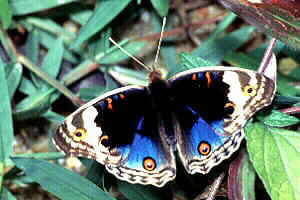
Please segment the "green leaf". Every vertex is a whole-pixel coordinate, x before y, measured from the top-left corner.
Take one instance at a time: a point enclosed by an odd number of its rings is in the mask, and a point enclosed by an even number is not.
[[[116,81],[112,79],[112,77],[107,74],[109,73],[105,73],[104,75],[105,83],[105,91],[110,91],[119,87],[119,86],[116,82]]]
[[[87,23],[89,18],[92,16],[93,12],[93,11],[89,9],[85,9],[84,7],[80,7],[82,8],[76,12],[72,13],[70,13],[70,18],[81,25],[83,25]]]
[[[259,60],[263,59],[264,54],[268,47],[272,38],[267,39],[263,44],[262,44],[257,48],[256,48],[253,50],[249,52],[250,57],[251,56],[255,56],[253,57],[259,58]],[[275,46],[272,50],[276,55],[278,54],[285,49],[286,45],[280,41],[277,41]]]
[[[32,81],[23,76],[21,82],[19,89],[19,90],[25,94],[29,95],[33,93],[36,93],[37,92],[37,88],[35,86]]]
[[[92,160],[91,163],[91,164],[88,168],[88,172],[86,178],[94,183],[98,186],[102,188],[104,188],[104,184],[103,186],[104,180],[104,173],[105,167],[96,161]]]
[[[195,56],[198,56],[205,60],[206,60],[214,65],[218,65],[227,54],[231,53],[242,45],[248,40],[250,39],[250,37],[255,29],[254,27],[247,26],[228,34],[222,38],[214,39],[216,40],[208,40],[204,42],[196,49],[191,53]]]
[[[75,33],[69,31],[53,20],[52,20],[48,18],[27,17],[25,18],[21,18],[23,19],[19,22],[24,25],[28,30],[30,30],[34,29],[35,34],[32,34],[32,36],[29,36],[36,38],[33,40],[39,40],[34,43],[39,42],[43,47],[44,45],[47,49],[51,48],[57,39],[59,37],[63,38],[65,46],[66,45],[68,45],[73,42],[73,41],[75,37]],[[73,63],[77,63],[78,59],[74,56],[70,50],[66,49],[65,48],[64,54],[64,58]],[[32,61],[36,64],[37,64],[35,60]],[[34,45],[32,45],[32,48],[34,48]],[[30,55],[28,52],[26,54]]]
[[[75,37],[75,33],[71,32],[63,27],[59,24],[53,20],[49,18],[28,17],[27,17],[22,20],[21,19],[21,23],[27,26],[32,26],[36,28],[41,30],[43,31],[39,32],[40,42],[42,42],[42,36],[41,32],[46,32],[52,34],[52,37],[54,34],[53,40],[57,40],[58,37],[62,37],[65,43],[65,44],[69,44],[73,41]],[[54,42],[44,45],[48,47],[49,48],[51,48]]]
[[[183,70],[186,70],[200,67],[207,66],[213,66],[213,64],[208,61],[201,58],[202,57],[197,57],[189,54],[187,53],[181,53],[180,56],[181,63],[184,68]]]
[[[151,2],[153,6],[159,14],[162,18],[163,17],[167,16],[170,5],[170,0],[151,0]]]
[[[267,116],[262,119],[263,123],[269,126],[276,127],[282,127],[294,125],[300,122],[300,119],[297,118],[287,114],[283,113],[279,111],[273,110],[270,115]]]
[[[4,165],[3,164],[9,157],[13,151],[13,136],[14,132],[13,129],[12,114],[10,100],[7,83],[5,76],[4,66],[1,62],[1,59],[0,61],[0,89],[1,93],[0,114],[1,118],[0,123],[0,164]]]
[[[135,184],[134,185],[123,181],[118,181],[118,189],[127,199],[132,200],[160,200],[165,199],[163,194],[162,193],[161,189],[157,188],[155,188],[152,186],[146,186]]]
[[[63,42],[62,38],[58,38],[53,45],[49,50],[47,56],[45,57],[41,66],[42,69],[49,75],[54,78],[58,75],[61,65],[62,62],[64,49]],[[42,82],[45,83],[45,81]]]
[[[241,67],[252,70],[254,71],[258,69],[260,61],[255,57],[251,56],[244,53],[233,52],[225,56],[224,61],[228,62],[231,66]]]
[[[300,94],[300,90],[299,88],[292,85],[292,80],[288,79],[290,78],[282,75],[283,74],[278,73],[277,79],[278,91],[280,94],[288,96],[295,96]]]
[[[40,49],[39,48],[39,44],[40,40],[39,33],[37,30],[38,29],[33,29],[29,34],[25,47],[25,50],[26,54],[25,54],[33,63],[38,64],[38,58]]]
[[[8,2],[8,0],[0,0],[0,19],[2,24],[5,30],[6,29],[10,26],[10,25],[12,21],[12,12]]]
[[[34,118],[40,116],[40,115],[45,113],[49,108],[51,104],[51,96],[48,95],[46,90],[46,92],[37,91],[36,93],[32,94],[24,99],[18,104],[16,105],[16,109],[14,113],[14,117],[16,117],[16,119],[21,120],[29,118]]]
[[[148,77],[148,73],[143,71],[139,71],[117,66],[111,66],[113,67],[109,67],[108,72],[113,78],[123,85],[129,85],[129,84],[133,85],[137,85],[148,86],[149,82]]]
[[[57,38],[51,34],[45,31],[39,30],[40,41],[42,45],[48,48],[48,49],[51,48],[51,44],[55,43],[55,42]],[[66,49],[64,49],[64,58],[72,63],[78,63],[78,58],[74,55],[73,54],[70,50]]]
[[[15,156],[13,157],[18,158],[25,158],[38,159],[49,160],[53,160],[63,158],[66,156],[63,153],[59,152],[43,152],[41,153],[32,153],[18,154]]]
[[[11,100],[16,90],[20,83],[22,76],[23,68],[21,64],[19,63],[17,63],[10,67],[12,67],[12,69],[8,75],[7,78],[7,79],[8,90],[9,94]]]
[[[80,30],[79,34],[77,38],[71,46],[70,48],[75,49],[76,49],[85,41],[96,33],[100,31],[118,15],[121,11],[127,7],[127,5],[132,1],[130,0],[111,0],[107,1],[101,1],[101,2],[92,15],[87,24],[84,25]]]
[[[2,188],[2,190],[0,194],[0,199],[3,200],[16,200],[16,198],[12,195],[10,191],[5,188]]]
[[[101,32],[100,37],[96,37],[92,38],[91,43],[88,47],[88,54],[90,58],[94,58],[100,51],[102,53],[107,51],[109,49],[110,45],[110,43],[109,38],[110,38],[112,33],[112,29],[111,28],[107,28]]]
[[[300,135],[299,133],[283,129],[275,128],[270,128],[260,123],[255,123],[246,125],[246,132],[247,146],[250,158],[257,173],[262,180],[267,191],[273,200],[300,200]]]
[[[170,46],[162,46],[161,49],[161,53],[160,53],[164,64],[166,68],[168,71],[168,76],[166,77],[170,77],[176,74],[177,73],[180,66],[177,62],[177,57],[176,50],[175,46],[168,45]]]
[[[95,60],[100,64],[111,64],[119,62],[124,60],[128,58],[128,55],[127,55],[118,48],[116,47],[111,47],[115,49],[114,50],[108,53],[106,53],[102,58],[101,56],[99,60],[97,55],[95,58]],[[130,42],[123,45],[122,44],[122,48],[123,48],[132,55],[133,55],[140,51],[145,47],[146,43],[144,42]],[[99,56],[99,53],[98,54]]]
[[[228,27],[232,24],[237,17],[237,15],[233,13],[230,12],[224,19],[224,20],[221,21],[215,29],[209,36],[207,40],[214,40],[218,38],[221,34],[225,32]]]
[[[2,190],[2,186],[4,177],[3,177],[5,173],[4,169],[5,165],[4,167],[4,162],[1,161],[0,164],[0,192]]]
[[[40,42],[39,31],[36,30],[38,29],[33,29],[29,34],[25,47],[25,54],[34,64],[38,64],[38,59],[40,50],[39,46]],[[30,73],[32,81],[35,85],[36,86],[40,85],[40,80],[34,73]]]
[[[79,1],[77,0],[41,0],[43,1],[37,0],[10,0],[10,2],[12,9],[13,15],[23,15],[41,11],[56,7],[66,4],[70,4],[68,3]]]
[[[300,102],[300,97],[292,96],[287,96],[277,95],[275,99],[274,98],[274,103],[277,105],[281,105],[290,106],[294,105]]]
[[[98,96],[99,96],[104,93],[105,87],[103,86],[98,86],[94,88],[80,88],[79,93],[80,99],[87,102],[88,101],[89,101]]]
[[[43,160],[32,159],[26,158],[18,158],[14,157],[16,158],[12,158],[17,167],[23,169],[27,177],[40,184],[43,188],[52,193],[61,199],[86,200],[97,200],[101,199],[110,200],[114,200],[111,196],[104,192],[100,189],[94,184],[83,177],[66,169],[54,164],[48,162]]]
[[[44,117],[48,120],[55,123],[62,123],[65,117],[61,115],[50,110],[47,111],[47,112],[43,114],[43,118]]]

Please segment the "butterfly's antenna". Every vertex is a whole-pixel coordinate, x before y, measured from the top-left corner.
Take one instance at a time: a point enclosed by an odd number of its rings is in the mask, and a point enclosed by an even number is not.
[[[111,43],[112,43],[116,46],[124,53],[135,61],[149,71],[152,71],[152,68],[146,65],[138,59],[135,57],[122,47],[115,41],[110,37],[109,39]]]
[[[163,35],[166,23],[166,17],[164,17],[163,20],[163,22],[160,36],[158,45],[154,61],[151,67],[152,69],[153,72],[157,66],[158,59],[160,51],[162,41],[163,37]]]

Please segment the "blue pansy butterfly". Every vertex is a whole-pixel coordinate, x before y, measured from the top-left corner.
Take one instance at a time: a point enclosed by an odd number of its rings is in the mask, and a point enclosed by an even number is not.
[[[215,166],[225,159],[231,156],[239,147],[244,136],[243,127],[249,118],[260,109],[271,104],[276,88],[274,80],[276,75],[267,76],[267,73],[253,71],[240,68],[219,66],[212,66],[193,69],[179,73],[168,80],[164,80],[159,72],[155,70],[150,73],[150,83],[147,87],[132,85],[119,88],[106,93],[94,99],[82,106],[69,116],[65,120],[54,135],[54,142],[58,150],[72,156],[91,158],[104,165],[108,171],[120,179],[131,183],[150,184],[161,187],[176,177],[175,154],[176,150],[187,172],[191,174],[199,173],[206,174]],[[276,60],[274,55],[269,63],[276,66]]]

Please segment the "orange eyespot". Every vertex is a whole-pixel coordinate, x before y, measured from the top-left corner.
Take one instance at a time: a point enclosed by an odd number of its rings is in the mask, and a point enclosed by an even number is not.
[[[246,96],[252,96],[252,97],[256,95],[256,86],[248,85],[246,86],[245,86],[243,90],[243,94]]]
[[[200,154],[205,156],[209,154],[211,151],[211,147],[209,143],[203,141],[201,142],[200,142],[198,146],[198,150]]]
[[[156,163],[154,159],[150,157],[146,157],[145,159],[144,157],[143,165],[144,169],[146,169],[148,171],[153,171],[156,167]]]
[[[205,75],[205,76],[207,80],[208,87],[210,87],[212,83],[212,79],[211,74],[210,72],[206,72]]]
[[[112,110],[113,109],[113,105],[112,104],[113,100],[111,98],[107,98],[106,100],[108,104],[108,109]]]
[[[72,136],[75,141],[78,142],[84,139],[87,135],[87,131],[83,128],[78,128],[72,133],[71,134]]]
[[[121,99],[125,99],[125,95],[123,94],[119,94],[119,95]]]
[[[197,80],[197,74],[194,73],[192,76],[192,80]]]
[[[226,103],[224,107],[226,113],[230,115],[234,113],[235,109],[235,105],[232,103]]]
[[[105,147],[108,147],[109,145],[109,136],[105,135],[104,135],[100,137],[99,143]]]

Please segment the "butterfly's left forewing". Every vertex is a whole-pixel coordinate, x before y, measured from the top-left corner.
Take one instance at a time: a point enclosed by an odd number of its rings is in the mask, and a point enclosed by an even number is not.
[[[238,68],[226,67],[210,67],[191,70],[180,73],[169,80],[172,96],[176,106],[175,112],[180,128],[176,133],[177,141],[177,149],[180,157],[187,171],[192,174],[197,173],[207,174],[213,166],[215,166],[228,157],[237,150],[244,136],[242,128],[250,117],[261,108],[270,104],[274,96],[275,90],[275,85],[273,81],[262,75],[253,71]]]
[[[153,110],[147,89],[143,87],[135,86],[127,86],[107,93],[89,102],[67,117],[63,125],[60,126],[57,132],[54,136],[54,142],[59,149],[69,155],[94,159],[106,166],[106,169],[120,179],[125,180],[131,183],[150,184],[160,187],[169,181],[175,178],[175,166],[174,155],[170,148],[165,145],[160,136],[163,128],[159,126],[157,115]]]

